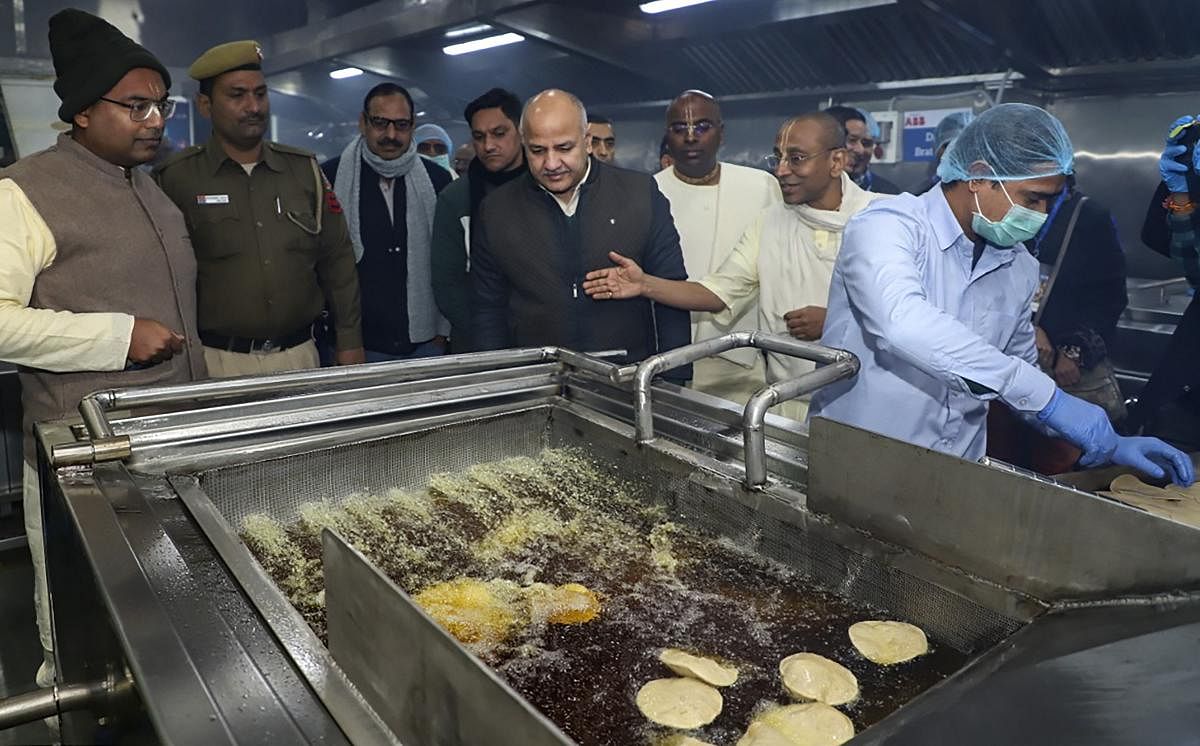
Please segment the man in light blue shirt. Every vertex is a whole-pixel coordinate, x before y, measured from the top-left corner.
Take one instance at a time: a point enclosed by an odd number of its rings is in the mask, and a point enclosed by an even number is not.
[[[1004,104],[985,112],[968,125],[945,153],[938,174],[942,183],[918,197],[908,194],[874,203],[848,223],[834,272],[822,343],[854,352],[862,362],[859,375],[816,392],[809,416],[822,416],[944,452],[975,460],[985,455],[987,402],[996,398],[1027,418],[1053,430],[1082,449],[1084,467],[1112,461],[1131,465],[1154,477],[1168,476],[1180,484],[1191,484],[1194,476],[1190,458],[1155,438],[1118,438],[1101,408],[1062,392],[1037,366],[1031,305],[1039,283],[1039,265],[1020,243],[1035,236],[1073,166],[1073,151],[1062,125],[1046,111],[1024,104]]]

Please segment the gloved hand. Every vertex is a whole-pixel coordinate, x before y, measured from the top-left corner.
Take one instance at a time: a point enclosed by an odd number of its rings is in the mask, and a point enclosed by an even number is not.
[[[1119,437],[1113,429],[1104,410],[1100,407],[1057,389],[1049,404],[1037,415],[1038,419],[1083,450],[1080,465],[1089,467],[1112,462],[1134,467],[1154,478],[1160,478],[1168,474],[1175,483],[1188,487],[1194,480],[1194,471],[1190,458],[1180,451],[1155,438],[1141,437]]]
[[[1052,428],[1084,452],[1079,463],[1087,468],[1109,462],[1118,445],[1118,438],[1103,408],[1066,393],[1057,388],[1052,398],[1045,408],[1038,413],[1038,420]]]
[[[1183,131],[1176,133],[1177,129],[1196,120],[1190,115],[1186,115],[1176,120],[1168,131],[1165,148],[1160,158],[1159,166],[1161,177],[1171,193],[1184,193],[1188,192],[1186,180],[1187,166],[1174,159],[1186,151],[1186,146],[1179,144],[1178,140],[1182,137]],[[1194,163],[1192,168],[1196,168],[1195,162],[1200,155],[1200,149],[1196,149],[1193,156]]]
[[[1187,455],[1156,438],[1148,437],[1120,437],[1112,458],[1113,462],[1133,467],[1155,478],[1160,478],[1166,475],[1176,484],[1186,487],[1191,485],[1195,478],[1192,461]]]

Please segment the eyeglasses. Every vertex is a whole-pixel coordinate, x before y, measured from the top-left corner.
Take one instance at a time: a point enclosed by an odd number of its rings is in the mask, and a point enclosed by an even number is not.
[[[775,171],[782,162],[786,162],[792,170],[802,166],[806,162],[824,154],[841,148],[829,148],[815,153],[806,155],[797,153],[791,153],[784,157],[773,154],[764,156],[764,161],[770,171]]]
[[[667,128],[674,134],[679,135],[683,135],[690,132],[694,137],[702,137],[716,127],[716,123],[706,120],[693,123],[687,122],[673,122]]]
[[[170,119],[175,109],[176,102],[169,99],[154,101],[146,99],[140,99],[131,104],[106,98],[101,96],[99,100],[123,107],[129,110],[131,120],[135,122],[142,122],[149,119],[153,110],[157,109],[163,120]]]
[[[397,132],[403,133],[408,131],[412,128],[413,120],[409,119],[391,119],[375,116],[367,116],[366,118],[369,125],[376,131],[381,133],[386,131],[390,125],[395,128]]]

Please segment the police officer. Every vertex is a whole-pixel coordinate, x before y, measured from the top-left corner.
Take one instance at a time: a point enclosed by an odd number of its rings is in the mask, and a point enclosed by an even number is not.
[[[204,53],[189,67],[188,75],[199,82],[197,110],[212,122],[212,136],[206,145],[190,147],[162,163],[154,172],[162,188],[184,214],[197,258],[199,331],[209,370],[212,376],[237,376],[318,367],[320,359],[311,334],[314,321],[328,303],[336,335],[336,360],[340,365],[363,362],[359,291],[353,249],[341,207],[310,152],[264,140],[269,120],[269,104],[259,44],[249,40],[218,45]]]

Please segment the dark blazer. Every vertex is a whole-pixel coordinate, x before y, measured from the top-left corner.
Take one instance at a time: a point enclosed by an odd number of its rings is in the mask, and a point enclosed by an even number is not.
[[[604,165],[592,159],[590,175],[582,185],[576,214],[568,219],[554,198],[528,174],[500,187],[483,200],[471,240],[474,344],[477,349],[555,345],[583,351],[625,349],[629,362],[690,343],[690,313],[641,299],[593,300],[582,289],[583,278],[589,271],[613,266],[607,252],[616,251],[637,261],[647,273],[673,280],[687,279],[678,236],[667,201],[649,175]],[[666,376],[677,380],[690,378],[690,366]]]

